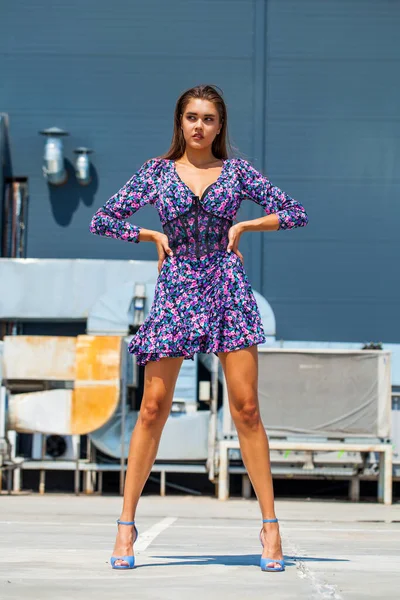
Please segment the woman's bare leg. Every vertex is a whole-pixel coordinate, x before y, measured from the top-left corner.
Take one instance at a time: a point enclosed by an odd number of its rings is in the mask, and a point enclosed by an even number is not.
[[[238,433],[242,458],[254,489],[261,509],[262,518],[269,519],[275,518],[273,483],[271,472],[268,440],[265,429],[260,417],[258,398],[258,356],[257,345],[231,352],[218,354],[225,374],[231,414]],[[282,559],[281,543],[278,523],[264,523],[262,534],[264,546],[262,556],[277,559]],[[280,567],[279,563],[268,563],[270,567]]]
[[[137,505],[141,494],[152,468],[157,452],[163,428],[170,412],[176,383],[184,357],[168,358],[164,357],[157,361],[150,361],[145,365],[144,380],[144,391],[138,419],[131,436],[124,489],[124,495],[122,511],[120,517],[121,521],[130,521],[134,520]],[[112,556],[128,556],[133,554],[132,547],[134,540],[134,527],[122,525],[118,527],[118,532]],[[127,565],[127,561],[117,560],[116,565]]]

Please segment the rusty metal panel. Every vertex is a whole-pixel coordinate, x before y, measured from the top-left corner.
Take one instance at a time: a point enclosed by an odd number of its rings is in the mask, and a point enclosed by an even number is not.
[[[81,336],[75,337],[20,336],[6,336],[4,342],[4,375],[6,379],[39,380],[75,380],[75,390],[65,389],[19,394],[12,397],[10,403],[10,424],[16,431],[68,434],[84,434],[95,430],[105,424],[115,411],[118,405],[120,393],[120,377],[122,340],[120,336]]]
[[[99,385],[90,387],[77,385],[73,391],[72,396],[71,425],[71,434],[85,434],[93,431],[104,425],[111,417],[117,408],[119,399],[119,385],[103,385]]]
[[[41,380],[75,380],[76,338],[60,336],[30,336],[18,335],[18,336],[4,336],[3,363],[3,375],[4,379]]]
[[[120,336],[101,336],[79,335],[76,341],[76,381],[72,399],[71,429],[74,434],[84,434],[95,430],[105,424],[112,415],[117,407],[120,393],[120,378],[122,339]]]
[[[121,336],[97,336],[79,335],[76,339],[76,381],[87,381],[91,380],[102,381],[109,380],[119,380],[120,376],[121,340]]]

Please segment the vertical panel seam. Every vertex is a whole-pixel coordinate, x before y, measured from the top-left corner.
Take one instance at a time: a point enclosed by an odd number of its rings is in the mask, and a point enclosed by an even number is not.
[[[253,72],[254,89],[253,108],[253,154],[260,158],[260,171],[266,172],[266,83],[267,47],[266,37],[267,27],[267,0],[255,0],[254,9],[254,58],[253,63],[254,67]],[[258,277],[260,293],[262,293],[263,283],[263,276],[265,263],[264,258],[264,254],[266,247],[265,232],[259,233],[259,241],[260,255],[258,263],[259,267]]]

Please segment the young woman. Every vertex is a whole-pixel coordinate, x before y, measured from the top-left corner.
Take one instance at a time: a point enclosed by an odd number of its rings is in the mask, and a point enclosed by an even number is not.
[[[243,265],[243,257],[238,247],[243,232],[279,230],[305,226],[309,220],[302,205],[275,186],[244,159],[227,157],[227,110],[223,99],[214,86],[200,85],[185,91],[176,102],[172,145],[166,154],[146,161],[129,181],[96,212],[90,224],[90,232],[131,242],[154,242],[158,255],[158,276],[153,304],[148,315],[129,344],[129,351],[137,356],[137,364],[145,366],[145,384],[139,417],[131,437],[122,509],[111,563],[114,569],[134,567],[133,544],[138,534],[134,521],[137,504],[156,457],[162,430],[170,411],[176,382],[183,360],[194,359],[194,353],[215,353],[221,361],[227,385],[231,413],[238,433],[242,457],[259,502],[263,521],[260,537],[263,549],[260,565],[263,570],[282,571],[284,567],[279,528],[274,509],[274,497],[267,436],[260,418],[258,402],[258,365],[257,344],[265,342],[266,338],[257,304]],[[125,220],[145,204],[152,204],[158,212],[164,233],[145,229]],[[247,198],[260,205],[267,215],[257,219],[233,223],[242,200]]]

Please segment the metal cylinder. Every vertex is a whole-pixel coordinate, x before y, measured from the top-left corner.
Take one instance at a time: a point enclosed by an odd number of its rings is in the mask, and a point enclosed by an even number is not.
[[[62,137],[68,135],[68,132],[58,128],[54,127],[38,132],[42,135],[48,136],[44,147],[43,168],[43,175],[51,185],[62,185],[67,181],[68,175],[64,163],[64,158]]]
[[[91,183],[89,154],[93,152],[90,148],[80,147],[73,151],[78,155],[76,160],[75,167],[75,171],[76,177],[78,181],[81,185],[87,185]]]

